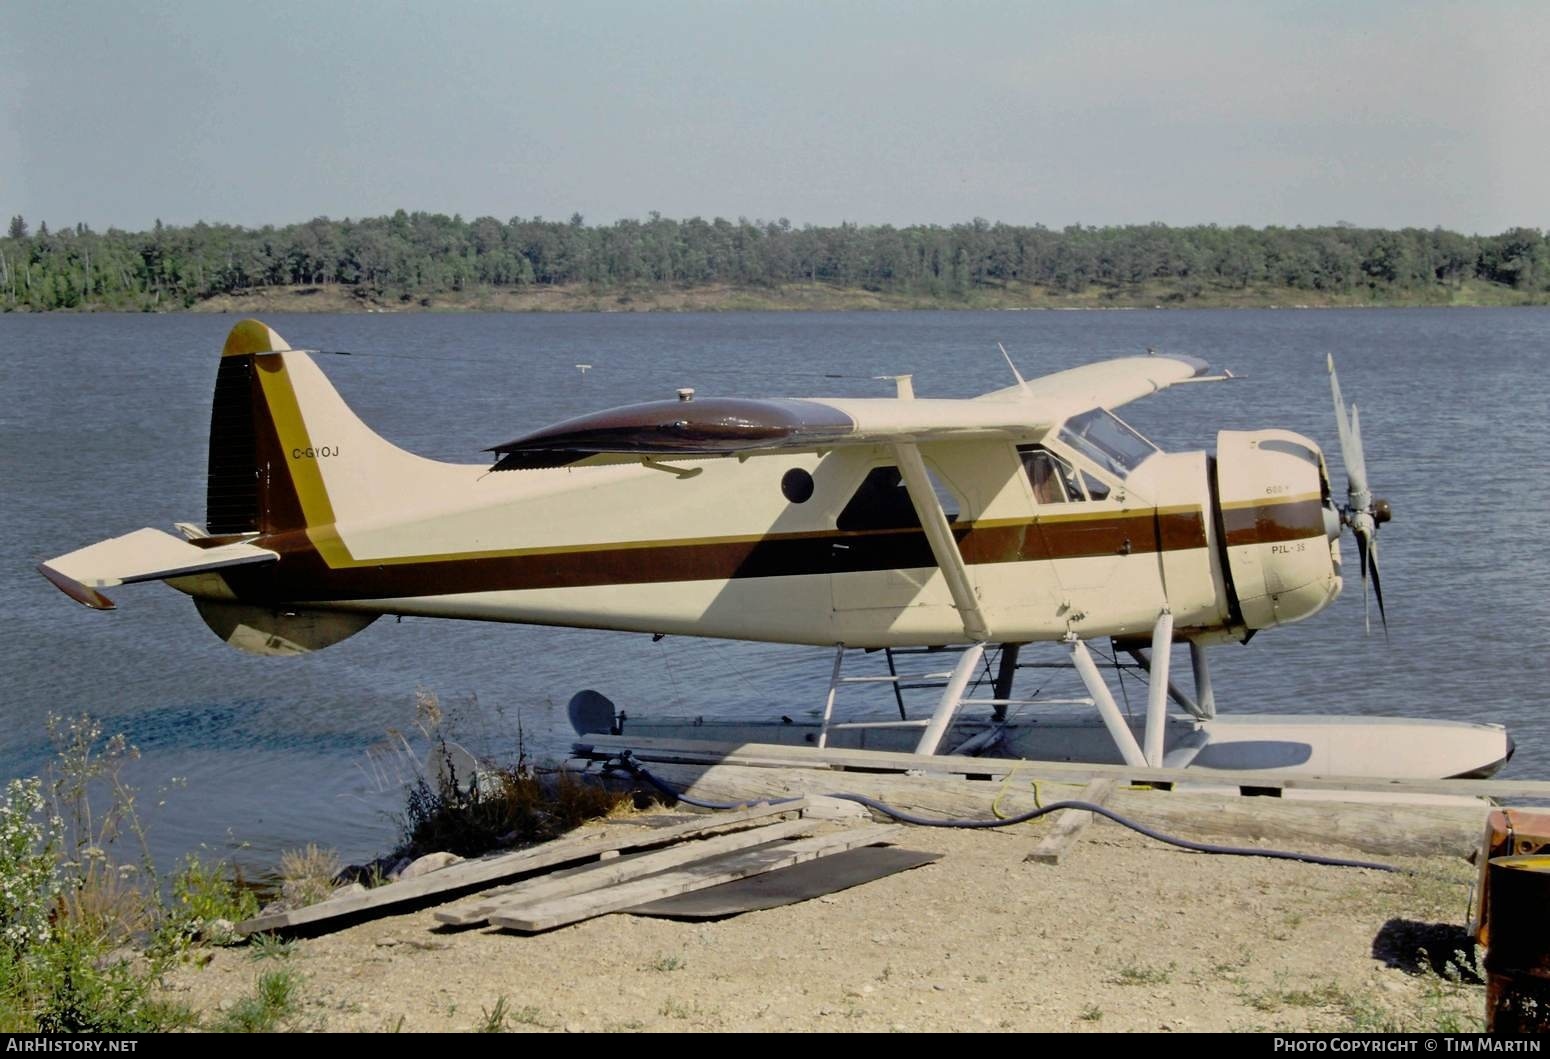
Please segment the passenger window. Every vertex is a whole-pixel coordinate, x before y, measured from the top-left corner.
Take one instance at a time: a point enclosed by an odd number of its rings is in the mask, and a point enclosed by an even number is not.
[[[918,528],[920,523],[899,470],[892,465],[873,468],[837,518],[837,527],[840,531]],[[932,484],[949,523],[955,521],[959,515],[958,504],[953,495],[928,468]]]
[[[1111,492],[1109,486],[1093,476],[1084,471],[1081,476],[1087,489],[1089,498],[1093,500],[1102,500],[1107,498]]]

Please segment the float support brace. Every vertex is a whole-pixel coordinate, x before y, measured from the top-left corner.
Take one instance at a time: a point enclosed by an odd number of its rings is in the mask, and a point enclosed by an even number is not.
[[[1146,759],[1127,723],[1114,700],[1111,692],[1098,670],[1086,646],[1081,640],[1072,638],[1069,642],[1073,662],[1096,706],[1113,740],[1120,751],[1126,764],[1133,767],[1145,767]]]
[[[1144,738],[1144,753],[1147,765],[1156,768],[1163,767],[1164,737],[1167,718],[1166,711],[1173,628],[1173,617],[1170,610],[1163,610],[1154,626],[1151,657],[1152,661]]]
[[[1206,719],[1197,703],[1170,677],[1166,684],[1168,697],[1182,709],[1199,719]],[[1127,648],[1127,653],[1150,674],[1154,671],[1151,656],[1146,649],[1136,648]]]
[[[825,748],[841,674],[846,647],[843,643],[837,644],[829,688],[826,698],[817,743],[818,748]]]
[[[1191,641],[1190,647],[1197,702],[1199,709],[1198,716],[1207,721],[1217,715],[1209,667],[1204,645],[1196,641]]]
[[[1014,685],[1021,644],[1010,643],[1002,645],[997,674],[995,679],[993,697],[999,700],[1007,700],[1011,698]],[[1004,701],[994,705],[993,720],[999,723],[1006,720],[1008,706]]]
[[[963,652],[948,681],[916,748],[916,754],[935,754],[942,738],[958,709],[969,681],[981,663],[985,647],[984,643],[976,643]]]

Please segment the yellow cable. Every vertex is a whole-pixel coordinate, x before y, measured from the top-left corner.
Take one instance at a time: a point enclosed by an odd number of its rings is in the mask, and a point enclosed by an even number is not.
[[[1021,763],[1017,763],[1008,773],[1004,779],[999,791],[991,806],[993,816],[997,819],[1007,819],[1000,809],[1000,804],[1017,772],[1021,767]]]
[[[992,804],[992,813],[998,819],[1006,819],[1000,808],[1000,804],[1005,795],[1010,788],[1011,783],[1017,772],[1022,767],[1020,762],[1007,774],[997,795]],[[1039,780],[1035,779],[1031,783],[1036,808],[1043,809]]]

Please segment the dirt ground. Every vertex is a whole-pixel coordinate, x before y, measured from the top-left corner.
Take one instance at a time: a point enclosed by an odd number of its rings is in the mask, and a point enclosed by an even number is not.
[[[1045,827],[1042,822],[992,833],[908,828],[897,844],[946,854],[933,864],[809,902],[712,922],[690,923],[614,915],[532,936],[438,927],[429,911],[390,916],[311,940],[221,949],[180,969],[171,979],[172,997],[212,1020],[254,992],[259,975],[284,966],[299,983],[299,1006],[282,1024],[293,1029],[360,1030],[755,1030],[967,1031],[1466,1030],[1480,1027],[1484,1000],[1463,926],[1472,871],[1462,860],[1401,860],[1414,876],[1332,868],[1259,858],[1207,856],[1164,847],[1100,821],[1058,867],[1023,861]]]

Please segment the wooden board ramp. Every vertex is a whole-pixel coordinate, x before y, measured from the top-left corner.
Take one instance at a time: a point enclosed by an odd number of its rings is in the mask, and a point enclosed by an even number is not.
[[[1550,799],[1550,781],[1445,779],[1429,780],[1289,774],[1285,772],[1170,768],[907,753],[767,744],[743,744],[596,735],[574,743],[578,756],[605,758],[627,751],[643,763],[716,765],[727,764],[753,767],[841,769],[1000,779],[1010,774],[1079,783],[1108,777],[1126,784],[1208,785],[1263,791],[1343,791],[1393,794],[1534,799]]]
[[[491,910],[488,919],[491,925],[530,933],[547,930],[670,897],[755,876],[850,849],[886,842],[903,829],[897,825],[872,825],[769,846],[694,863],[677,870],[579,894],[533,901],[520,898]]]
[[[1063,810],[1058,816],[1050,832],[1044,837],[1036,848],[1025,857],[1025,861],[1053,864],[1059,864],[1061,859],[1074,845],[1086,829],[1093,821],[1095,814],[1089,811],[1075,808]],[[1076,796],[1075,800],[1103,806],[1112,797],[1118,781],[1111,779],[1099,779],[1089,782]]]
[[[236,924],[235,931],[242,935],[344,925],[356,919],[453,897],[547,869],[616,855],[624,851],[651,849],[733,827],[759,827],[777,817],[800,813],[806,803],[802,800],[775,804],[756,804],[734,811],[711,813],[687,822],[658,828],[599,829],[591,833],[575,834],[540,845],[462,862],[407,880],[403,880],[297,909],[257,916]]]
[[[433,915],[438,922],[452,926],[469,926],[485,923],[492,911],[529,902],[567,897],[663,872],[680,866],[788,838],[810,834],[816,825],[810,820],[777,821],[769,817],[761,826],[708,838],[691,838],[661,850],[601,861],[580,867],[551,873],[506,887],[481,893],[459,905],[437,910]]]

